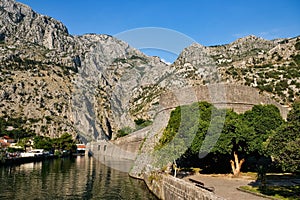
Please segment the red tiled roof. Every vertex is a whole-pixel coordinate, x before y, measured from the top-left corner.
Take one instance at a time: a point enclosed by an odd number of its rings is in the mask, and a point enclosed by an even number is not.
[[[10,146],[10,143],[7,143],[2,140],[0,140],[0,143],[2,147]]]

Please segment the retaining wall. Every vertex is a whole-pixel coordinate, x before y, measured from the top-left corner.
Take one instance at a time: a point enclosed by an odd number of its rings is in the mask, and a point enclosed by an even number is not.
[[[147,127],[143,129],[135,132],[127,136],[116,139],[117,140],[109,141],[102,140],[91,142],[88,146],[88,147],[93,154],[94,157],[103,156],[108,156],[116,158],[132,160],[135,160],[138,153],[140,149],[140,147],[146,137],[146,135],[150,129],[150,127]]]
[[[159,174],[155,173],[157,174],[152,174],[148,176],[146,174],[144,178],[144,179],[149,189],[159,198],[165,200],[173,200],[177,199],[182,200],[220,200],[224,199],[211,192],[210,192],[204,189],[198,187],[191,183],[185,181],[181,179],[175,178],[169,175],[163,174]]]

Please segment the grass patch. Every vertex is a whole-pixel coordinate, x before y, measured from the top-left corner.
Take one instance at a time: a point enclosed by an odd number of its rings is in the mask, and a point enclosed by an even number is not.
[[[300,198],[300,187],[299,185],[297,186],[267,186],[267,188],[265,191],[259,190],[261,189],[257,186],[253,187],[254,186],[241,186],[240,188],[244,190],[249,191],[254,193],[266,195],[275,199],[286,200],[299,200]]]
[[[257,172],[241,172],[241,176],[244,177],[249,177],[249,179],[256,180],[257,178]]]

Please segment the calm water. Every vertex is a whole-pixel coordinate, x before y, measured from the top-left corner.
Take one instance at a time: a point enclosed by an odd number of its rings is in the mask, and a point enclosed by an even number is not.
[[[13,200],[22,199],[45,199],[49,200],[56,199],[105,199],[109,200],[120,199],[130,199],[139,200],[156,199],[149,191],[143,182],[141,181],[130,178],[126,173],[115,170],[104,165],[92,158],[84,157],[79,157],[71,159],[67,158],[35,163],[24,164],[19,166],[7,167],[0,167],[0,200],[7,199]]]

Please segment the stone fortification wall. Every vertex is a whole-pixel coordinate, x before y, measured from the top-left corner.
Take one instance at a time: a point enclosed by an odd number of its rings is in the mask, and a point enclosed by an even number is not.
[[[161,96],[160,102],[164,109],[169,109],[174,108],[180,105],[185,105],[190,104],[194,102],[201,101],[206,101],[213,104],[218,108],[231,108],[238,113],[242,113],[246,111],[251,109],[254,105],[265,104],[273,104],[279,109],[281,114],[284,119],[286,119],[289,110],[287,106],[284,106],[278,103],[274,100],[270,98],[265,94],[261,93],[258,89],[252,87],[239,85],[227,84],[214,84],[216,85],[201,86],[197,86],[189,88],[186,88],[166,93]]]
[[[127,136],[118,139],[113,141],[107,141],[103,140],[91,142],[89,146],[90,151],[92,152],[94,157],[104,156],[108,156],[116,158],[132,160],[136,160],[135,159],[140,149],[140,147],[145,138],[147,133],[150,129],[150,127],[147,127],[143,129],[135,132]]]

